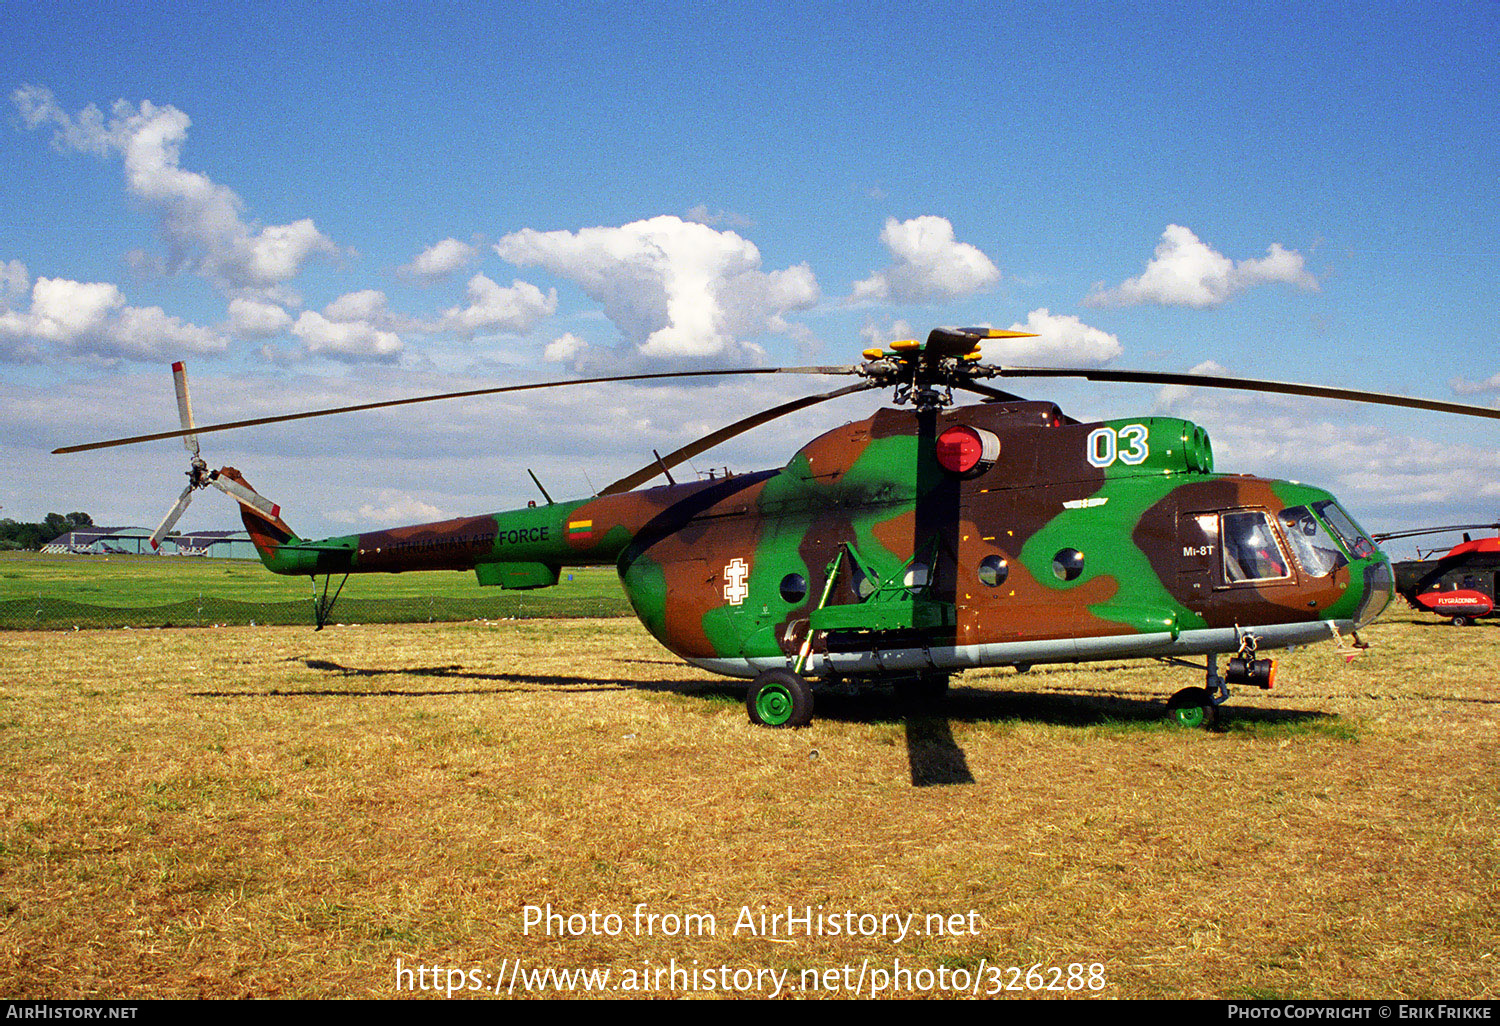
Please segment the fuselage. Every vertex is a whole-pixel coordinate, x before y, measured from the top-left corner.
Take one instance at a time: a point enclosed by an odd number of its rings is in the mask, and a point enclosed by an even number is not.
[[[814,438],[782,468],[309,543],[294,540],[261,548],[269,567],[283,573],[397,572],[422,569],[475,569],[481,583],[520,588],[553,584],[562,566],[615,564],[634,610],[654,636],[680,657],[720,673],[748,677],[802,655],[811,676],[873,676],[981,666],[1237,651],[1249,633],[1262,648],[1300,644],[1356,629],[1377,615],[1393,594],[1389,561],[1325,490],[1290,482],[1214,472],[1207,433],[1186,420],[1155,417],[1075,424],[1049,403],[1000,402],[938,410],[887,409]]]

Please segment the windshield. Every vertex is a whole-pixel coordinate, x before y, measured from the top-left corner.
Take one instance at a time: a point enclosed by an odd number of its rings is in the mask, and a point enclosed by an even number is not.
[[[1296,556],[1298,562],[1309,576],[1317,577],[1325,576],[1348,562],[1334,538],[1307,506],[1298,506],[1285,509],[1279,515],[1286,536]]]
[[[1327,524],[1353,558],[1364,558],[1374,555],[1377,550],[1374,544],[1363,531],[1336,502],[1330,500],[1314,504],[1313,508]]]

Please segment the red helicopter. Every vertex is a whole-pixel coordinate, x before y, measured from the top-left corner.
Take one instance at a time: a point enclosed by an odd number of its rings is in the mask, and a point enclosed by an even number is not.
[[[1448,619],[1454,626],[1467,626],[1477,619],[1495,614],[1497,573],[1500,569],[1500,536],[1475,539],[1467,532],[1475,530],[1500,530],[1500,522],[1486,524],[1451,525],[1372,535],[1375,542],[1383,544],[1386,540],[1462,531],[1464,540],[1446,551],[1435,548],[1424,553],[1419,547],[1417,559],[1395,562],[1396,589],[1414,609],[1431,612]]]

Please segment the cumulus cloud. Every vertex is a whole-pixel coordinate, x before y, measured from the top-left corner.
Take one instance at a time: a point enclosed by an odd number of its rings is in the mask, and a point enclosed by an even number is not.
[[[122,359],[155,360],[184,355],[221,353],[228,347],[225,339],[212,330],[187,323],[157,307],[131,307],[118,287],[111,283],[89,283],[42,277],[32,283],[29,308],[22,310],[0,307],[0,359],[29,360],[41,357],[44,345],[63,355],[112,362]],[[14,262],[24,276],[25,268]]]
[[[952,225],[947,219],[935,216],[922,216],[902,222],[888,218],[879,238],[896,260],[892,265],[870,277],[855,283],[851,298],[856,301],[890,300],[906,303],[934,302],[969,295],[996,283],[1001,274],[993,262],[975,246],[957,241]]]
[[[1122,306],[1148,303],[1206,308],[1220,305],[1239,292],[1258,285],[1283,284],[1314,291],[1319,287],[1316,278],[1306,271],[1302,255],[1272,242],[1266,257],[1235,262],[1212,249],[1187,228],[1174,224],[1167,227],[1144,273],[1110,289],[1098,283],[1084,302],[1096,306]]]
[[[313,311],[304,311],[292,327],[292,333],[303,342],[309,353],[344,361],[391,361],[398,357],[403,348],[400,338],[394,332],[383,330],[364,320],[335,320]]]
[[[581,338],[571,333],[567,333],[545,346],[543,356],[544,360],[551,362],[561,362],[565,363],[577,359],[588,347],[588,343]]]
[[[439,508],[415,498],[390,489],[382,489],[375,503],[362,503],[356,511],[342,510],[327,514],[335,522],[350,524],[371,524],[382,527],[439,521],[452,516]]]
[[[324,312],[329,319],[337,321],[374,321],[385,316],[386,297],[384,293],[377,290],[363,290],[340,296],[325,307]]]
[[[502,287],[483,274],[475,274],[467,284],[468,305],[444,310],[437,329],[468,335],[484,332],[508,332],[523,334],[531,329],[538,320],[555,312],[557,304],[556,289],[544,294],[537,286],[515,279],[510,287]]]
[[[1053,314],[1046,308],[1039,308],[1030,312],[1025,323],[1013,323],[1009,330],[1033,333],[1038,337],[991,341],[984,344],[993,348],[1003,362],[1014,363],[1026,362],[1067,365],[1101,365],[1118,357],[1124,350],[1116,336],[1085,324],[1075,315]]]
[[[235,298],[229,303],[228,312],[230,331],[241,337],[254,338],[269,337],[283,333],[292,326],[293,320],[289,313],[278,304],[243,298]]]
[[[769,272],[762,270],[758,247],[739,235],[668,215],[615,227],[592,227],[575,232],[522,230],[503,237],[494,247],[498,255],[516,265],[537,265],[579,284],[640,354],[655,358],[712,358],[753,349],[740,340],[746,334],[789,331],[786,314],[813,306],[820,296],[815,277],[807,264]]]
[[[447,238],[427,248],[410,263],[403,266],[398,270],[419,278],[434,279],[453,273],[469,265],[477,255],[476,247],[453,238]]]
[[[270,295],[295,276],[310,257],[337,254],[336,246],[308,218],[281,225],[256,226],[242,218],[244,203],[234,191],[180,165],[181,151],[191,122],[185,113],[171,106],[158,106],[145,99],[138,106],[123,100],[115,102],[108,118],[92,103],[74,116],[67,113],[48,89],[25,85],[12,93],[12,101],[28,129],[55,126],[54,143],[60,149],[122,159],[128,193],[156,211],[168,255],[159,261],[137,257],[139,266],[158,262],[166,271],[191,270],[228,292]]]

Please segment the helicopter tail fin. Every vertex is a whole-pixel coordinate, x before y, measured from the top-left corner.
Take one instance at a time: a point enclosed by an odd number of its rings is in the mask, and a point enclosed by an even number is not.
[[[219,470],[214,483],[239,502],[244,525],[263,563],[270,569],[277,569],[281,547],[296,543],[299,539],[280,516],[280,507],[256,493],[236,468],[226,467]]]

